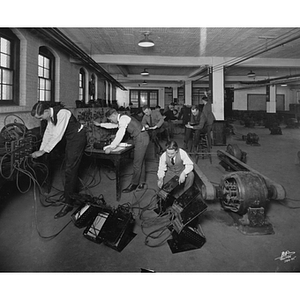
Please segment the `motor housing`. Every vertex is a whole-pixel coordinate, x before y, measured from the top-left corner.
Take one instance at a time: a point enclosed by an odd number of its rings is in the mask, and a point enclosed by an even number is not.
[[[241,171],[237,171],[223,176],[220,183],[218,196],[222,206],[225,210],[234,212],[243,215],[247,213],[249,208],[259,208],[261,207],[265,209],[269,201],[268,196],[268,189],[265,181],[263,177],[258,174],[251,172]]]

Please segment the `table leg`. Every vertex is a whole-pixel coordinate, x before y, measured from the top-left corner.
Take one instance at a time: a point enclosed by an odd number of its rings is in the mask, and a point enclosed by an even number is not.
[[[115,162],[116,181],[116,195],[117,201],[120,201],[121,193],[120,176],[120,159],[116,159]]]

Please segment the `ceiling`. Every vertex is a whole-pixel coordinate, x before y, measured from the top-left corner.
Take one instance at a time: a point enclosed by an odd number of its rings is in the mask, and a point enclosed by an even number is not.
[[[222,28],[204,27],[162,28],[154,27],[142,28],[112,27],[108,28],[100,27],[91,28],[83,27],[75,28],[69,27],[57,28],[106,70],[110,75],[127,88],[141,86],[143,81],[147,81],[147,87],[167,87],[182,86],[187,81],[191,81],[196,85],[208,85],[207,67],[213,66],[214,71],[225,69],[225,85],[240,88],[249,88],[256,85],[287,83],[290,88],[300,88],[300,28],[285,27],[281,28],[273,28],[269,27],[263,28],[255,27],[232,28],[226,27]],[[144,32],[149,32],[149,38],[154,41],[155,46],[150,48],[141,48],[137,43],[144,38]],[[257,75],[250,79],[247,75],[251,70]],[[150,75],[146,76],[139,74],[146,68]]]

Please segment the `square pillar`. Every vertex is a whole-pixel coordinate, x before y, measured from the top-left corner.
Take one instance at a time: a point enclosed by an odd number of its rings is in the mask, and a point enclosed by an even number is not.
[[[224,120],[224,66],[216,68],[212,68],[212,110],[215,116],[216,120]]]
[[[192,105],[192,82],[191,80],[187,80],[186,82],[185,80],[185,104],[188,105]]]

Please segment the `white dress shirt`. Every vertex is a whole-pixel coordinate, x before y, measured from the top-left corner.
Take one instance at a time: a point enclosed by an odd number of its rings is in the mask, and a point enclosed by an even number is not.
[[[108,148],[108,147],[114,149],[118,147],[118,146],[121,142],[126,132],[127,127],[131,120],[131,118],[127,115],[120,115],[119,113],[118,118],[118,124],[110,123],[100,123],[100,126],[106,128],[118,128],[118,130],[114,139],[110,145],[108,146],[105,147]]]
[[[193,169],[193,162],[189,157],[187,153],[183,149],[179,148],[179,153],[180,157],[182,160],[185,167],[183,171],[185,174],[186,175],[190,173]],[[165,151],[161,156],[159,162],[158,172],[157,173],[158,179],[161,179],[165,177],[165,172],[166,172],[168,167],[166,161],[166,157],[167,155]]]
[[[55,126],[51,121],[51,120],[48,121],[46,129],[44,133],[41,145],[39,150],[42,150],[48,153],[60,142],[66,130],[69,120],[71,116],[71,112],[70,111],[65,109],[62,109],[58,112],[57,117],[57,123]],[[50,116],[53,117],[53,108],[50,108]]]

